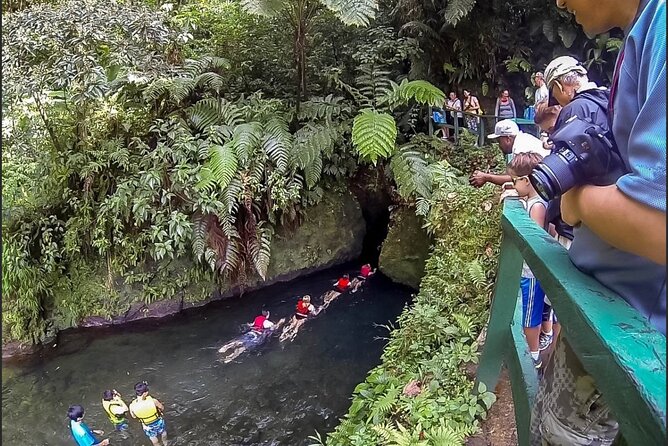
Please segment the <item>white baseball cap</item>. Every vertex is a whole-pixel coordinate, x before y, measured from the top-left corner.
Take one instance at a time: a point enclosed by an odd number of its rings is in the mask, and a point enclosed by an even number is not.
[[[509,119],[505,119],[500,121],[496,123],[494,133],[487,136],[487,138],[491,139],[495,139],[502,136],[515,136],[519,134],[519,129],[517,125],[514,121]]]
[[[551,61],[546,68],[544,75],[546,84],[548,88],[551,88],[553,83],[560,77],[566,74],[574,71],[580,74],[584,75],[588,74],[586,68],[582,66],[578,60],[570,56],[560,56]]]

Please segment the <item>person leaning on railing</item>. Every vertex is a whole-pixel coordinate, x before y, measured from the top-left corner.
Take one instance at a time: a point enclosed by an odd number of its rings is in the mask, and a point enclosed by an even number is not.
[[[619,153],[629,171],[610,186],[588,185],[574,188],[562,196],[561,211],[563,220],[577,228],[587,228],[592,236],[581,239],[577,230],[569,254],[575,266],[617,293],[644,316],[661,333],[666,334],[666,45],[665,0],[557,0],[557,6],[572,11],[588,35],[595,35],[617,27],[623,28],[626,36],[614,70],[608,114]],[[531,445],[560,444],[611,444],[618,430],[618,425],[610,415],[608,407],[567,342],[559,342],[541,383],[532,413]]]
[[[550,155],[550,151],[543,148],[542,142],[537,138],[529,134],[522,132],[514,121],[508,119],[500,121],[495,125],[495,132],[487,136],[488,139],[498,141],[499,147],[505,156],[519,153],[530,152],[534,152],[544,156]],[[488,183],[499,185],[511,182],[511,177],[507,173],[499,174],[478,171],[476,170],[469,179],[470,184],[476,187],[480,187]]]

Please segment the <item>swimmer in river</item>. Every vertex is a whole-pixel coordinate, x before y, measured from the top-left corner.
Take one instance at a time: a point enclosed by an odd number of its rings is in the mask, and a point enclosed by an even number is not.
[[[311,302],[311,298],[309,295],[305,295],[297,302],[295,313],[288,324],[284,328],[279,338],[280,342],[283,342],[288,339],[293,340],[301,326],[305,323],[307,319],[316,316],[323,308],[322,306],[316,309],[314,305]]]
[[[140,420],[144,432],[149,438],[154,446],[158,446],[162,440],[163,445],[167,446],[167,434],[163,417],[164,407],[162,403],[149,395],[149,388],[147,382],[143,381],[135,385],[135,392],[137,396],[130,404],[129,409],[131,416]]]
[[[340,291],[338,292],[342,293],[348,290],[351,286],[351,282],[348,274],[344,274],[343,276],[336,281],[333,285],[335,290]]]
[[[83,422],[84,412],[83,406],[79,405],[73,405],[68,408],[67,416],[68,416],[70,432],[73,438],[78,446],[105,446],[109,444],[109,440],[105,439],[101,441],[96,438],[94,434],[100,435],[104,435],[104,431],[100,430],[92,430]]]
[[[103,408],[112,424],[113,424],[116,430],[123,431],[128,429],[128,424],[126,416],[128,411],[128,407],[122,399],[121,395],[115,390],[105,390],[103,393],[103,397],[102,402]]]
[[[258,346],[266,341],[276,329],[280,328],[285,323],[285,318],[283,318],[276,323],[269,321],[270,312],[264,309],[261,315],[257,316],[252,323],[248,324],[250,330],[247,332],[233,339],[221,347],[218,352],[224,354],[223,362],[228,363],[235,359],[243,353]]]

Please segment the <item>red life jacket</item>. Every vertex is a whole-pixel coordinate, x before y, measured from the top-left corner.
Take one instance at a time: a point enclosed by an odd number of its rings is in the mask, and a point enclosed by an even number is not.
[[[361,272],[360,273],[362,277],[368,277],[371,272],[371,267],[367,265],[363,265],[361,268]]]
[[[344,290],[349,286],[350,282],[350,280],[346,278],[340,278],[337,283],[337,287],[342,290]]]
[[[263,324],[266,319],[268,319],[264,316],[262,315],[255,317],[252,328],[253,330],[262,331],[264,328]]]
[[[304,316],[308,316],[310,304],[307,303],[302,300],[300,300],[297,305],[296,308],[296,313],[299,315]]]

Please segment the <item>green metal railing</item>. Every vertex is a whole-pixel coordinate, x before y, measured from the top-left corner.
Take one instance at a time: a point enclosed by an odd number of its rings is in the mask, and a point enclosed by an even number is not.
[[[517,199],[505,199],[502,221],[503,235],[498,273],[486,339],[477,373],[476,388],[479,382],[484,382],[488,389],[495,389],[503,362],[510,374],[519,445],[529,445],[530,412],[538,389],[538,378],[522,332],[521,305],[517,303],[522,262],[526,260],[550,300],[562,326],[560,337],[565,337],[586,370],[594,379],[619,424],[624,443],[645,446],[666,444],[666,337],[651,327],[647,320],[620,297],[591,277],[580,272],[569,260],[567,251],[532,220]]]

